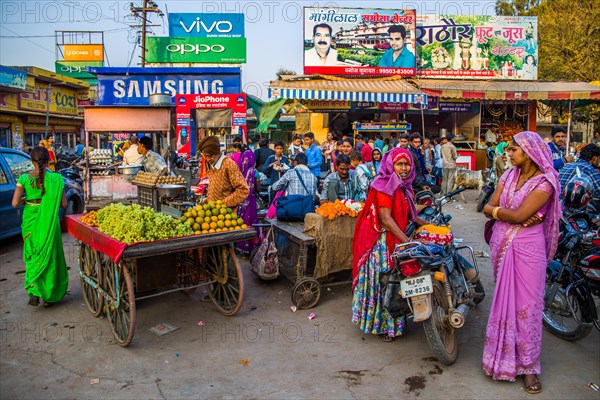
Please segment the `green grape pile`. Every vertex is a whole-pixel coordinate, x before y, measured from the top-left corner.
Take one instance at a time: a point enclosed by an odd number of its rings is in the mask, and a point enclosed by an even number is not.
[[[98,227],[99,231],[106,234],[119,241],[129,244],[141,242],[170,239],[171,238],[191,235],[194,233],[189,223],[185,222],[183,223],[170,216],[155,212],[151,207],[142,207],[136,204],[128,206],[121,204],[112,204],[97,211]]]

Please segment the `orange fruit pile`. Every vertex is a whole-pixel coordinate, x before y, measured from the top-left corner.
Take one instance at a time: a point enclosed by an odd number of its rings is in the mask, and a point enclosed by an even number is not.
[[[230,208],[223,204],[221,200],[211,201],[205,204],[200,204],[187,209],[180,219],[181,222],[188,222],[196,234],[203,234],[245,229],[248,227],[240,217]]]

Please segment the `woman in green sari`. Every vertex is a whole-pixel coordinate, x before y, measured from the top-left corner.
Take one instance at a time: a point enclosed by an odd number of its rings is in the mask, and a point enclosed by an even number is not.
[[[24,242],[23,253],[23,259],[26,267],[25,282],[24,286],[29,295],[29,305],[37,306],[41,297],[46,307],[62,299],[66,293],[68,284],[68,274],[63,249],[61,233],[58,215],[60,207],[66,207],[67,201],[64,192],[64,180],[60,174],[48,171],[49,153],[44,147],[35,147],[31,153],[31,159],[34,169],[31,173],[25,174],[19,177],[12,201],[12,207],[18,207],[25,204],[22,221],[22,234]]]

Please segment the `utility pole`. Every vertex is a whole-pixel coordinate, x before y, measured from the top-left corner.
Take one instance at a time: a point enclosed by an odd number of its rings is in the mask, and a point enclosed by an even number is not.
[[[142,7],[134,7],[134,3],[130,3],[130,9],[133,17],[137,18],[141,18],[141,25],[130,26],[133,28],[141,28],[141,66],[145,68],[146,50],[146,42],[147,28],[150,27],[162,26],[155,24],[148,24],[147,13],[156,13],[160,17],[164,16],[164,14],[158,7],[158,5],[151,0],[143,0],[143,4]]]
[[[51,84],[48,84],[47,91],[47,97],[46,112],[45,129],[45,133],[44,140],[48,137],[49,121],[50,101],[51,88]]]

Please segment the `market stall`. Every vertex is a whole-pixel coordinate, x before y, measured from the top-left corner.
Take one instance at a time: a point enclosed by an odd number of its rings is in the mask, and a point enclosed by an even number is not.
[[[80,242],[79,272],[84,300],[90,312],[96,317],[106,315],[116,341],[122,346],[128,346],[133,339],[136,316],[136,301],[176,291],[191,291],[200,286],[205,287],[212,302],[223,315],[232,316],[240,309],[244,293],[243,274],[233,248],[234,242],[253,239],[256,235],[255,229],[243,229],[203,234],[195,234],[163,240],[128,244],[115,239],[82,222],[82,215],[67,216],[68,233]]]
[[[170,148],[171,106],[134,107],[116,106],[92,106],[84,109],[85,127],[85,143],[86,149],[91,149],[85,153],[84,172],[84,190],[87,209],[97,208],[115,201],[124,201],[138,198],[138,188],[131,182],[136,173],[141,169],[141,165],[124,167],[114,160],[111,149],[100,149],[100,143],[96,143],[97,149],[91,150],[92,143],[90,139],[90,134],[96,133],[99,141],[100,135],[125,132],[129,133],[158,134],[153,136],[154,148],[158,153],[160,148]]]

